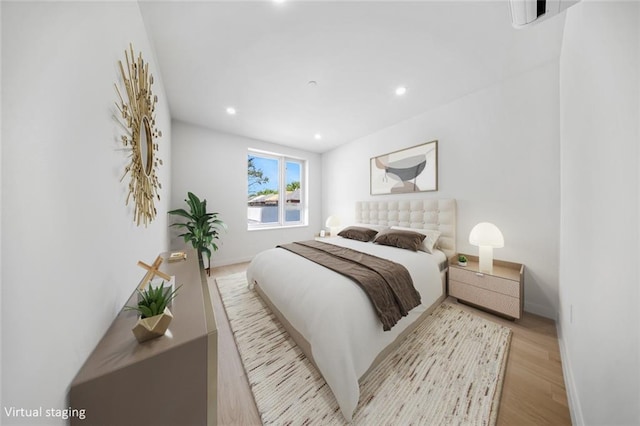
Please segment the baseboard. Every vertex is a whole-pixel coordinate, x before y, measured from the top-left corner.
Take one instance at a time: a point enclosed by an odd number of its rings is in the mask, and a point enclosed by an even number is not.
[[[241,263],[250,262],[253,258],[253,256],[248,256],[250,257],[245,257],[233,259],[225,259],[217,261],[214,261],[213,257],[212,260],[211,267],[213,268],[223,266],[231,265]]]
[[[525,301],[524,310],[528,312],[554,320],[556,320],[557,313],[553,308],[548,306],[535,303],[527,302],[525,296]]]
[[[559,317],[556,324],[563,374],[571,418],[573,425],[579,426],[583,426],[585,423],[582,415],[582,411],[575,382],[569,355],[568,349],[565,343],[564,336],[562,332],[562,325]]]

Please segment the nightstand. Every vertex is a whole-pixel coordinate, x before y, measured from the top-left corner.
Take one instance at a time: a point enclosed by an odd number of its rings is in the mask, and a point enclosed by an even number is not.
[[[524,297],[524,265],[505,261],[494,260],[492,274],[483,273],[479,272],[478,256],[464,255],[468,258],[467,266],[459,266],[457,261],[458,255],[449,258],[448,294],[458,299],[462,302],[487,310],[500,315],[515,319],[520,319],[523,313]]]

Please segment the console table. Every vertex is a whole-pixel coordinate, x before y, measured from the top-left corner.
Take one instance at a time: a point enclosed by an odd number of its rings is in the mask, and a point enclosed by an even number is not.
[[[170,308],[174,317],[166,334],[158,338],[139,344],[131,331],[137,320],[137,313],[133,311],[121,311],[80,370],[71,384],[69,392],[70,407],[86,410],[86,419],[71,418],[71,424],[112,425],[173,425],[215,425],[217,416],[217,328],[204,269],[194,250],[187,252],[187,260],[169,263],[167,259],[170,253],[162,253],[164,261],[160,269],[169,275],[174,275],[176,286],[182,285]],[[125,305],[134,305],[138,302],[135,291]]]

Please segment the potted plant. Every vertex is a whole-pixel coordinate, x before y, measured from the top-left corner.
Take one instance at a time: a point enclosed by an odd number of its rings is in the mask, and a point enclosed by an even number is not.
[[[184,228],[185,232],[179,235],[184,238],[184,242],[190,242],[195,249],[197,249],[199,255],[206,254],[208,262],[206,270],[209,275],[210,271],[210,260],[212,252],[218,250],[216,242],[219,238],[219,232],[224,229],[226,230],[226,225],[223,221],[218,219],[218,213],[211,213],[207,212],[206,199],[201,201],[197,196],[188,191],[188,199],[185,200],[189,208],[188,212],[183,209],[176,209],[168,212],[169,214],[184,217],[186,222],[179,223],[174,223],[169,226],[180,228]]]
[[[139,297],[137,306],[125,306],[125,310],[134,310],[140,313],[140,317],[132,331],[139,343],[164,335],[173,317],[167,306],[175,297],[179,287],[172,291],[170,287],[164,288],[164,280],[160,286],[155,287],[151,284],[143,291],[137,290]]]
[[[458,265],[461,266],[467,266],[467,260],[466,256],[462,255],[458,255]]]

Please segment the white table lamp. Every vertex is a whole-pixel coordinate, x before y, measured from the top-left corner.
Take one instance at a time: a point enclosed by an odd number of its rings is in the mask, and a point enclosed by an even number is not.
[[[332,215],[327,218],[325,225],[330,228],[330,236],[333,237],[337,236],[338,230],[341,222],[340,221],[339,217],[334,215]]]
[[[469,235],[469,243],[479,247],[479,268],[480,272],[492,274],[493,264],[493,248],[499,248],[504,247],[504,238],[500,230],[493,223],[483,222],[474,226]]]

